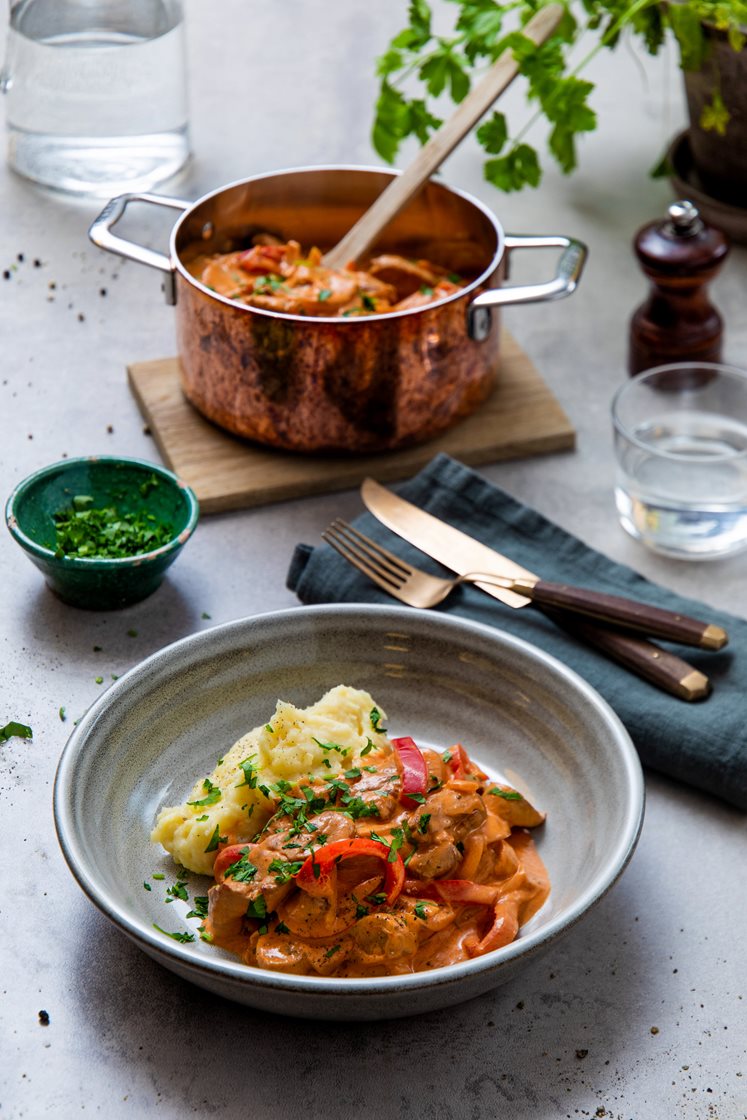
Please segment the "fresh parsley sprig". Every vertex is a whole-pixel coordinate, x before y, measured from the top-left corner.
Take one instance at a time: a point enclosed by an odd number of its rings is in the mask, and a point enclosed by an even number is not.
[[[376,61],[380,83],[372,132],[373,147],[388,162],[393,162],[403,141],[413,135],[422,145],[442,122],[433,104],[445,95],[457,104],[464,99],[475,79],[507,49],[512,51],[527,87],[527,100],[536,110],[518,131],[512,133],[505,114],[497,110],[476,129],[476,137],[488,156],[484,165],[485,178],[504,192],[539,186],[543,172],[538,152],[526,139],[526,134],[541,116],[549,122],[548,149],[565,174],[576,168],[578,136],[596,128],[597,117],[589,102],[594,86],[578,74],[601,48],[615,48],[626,28],[642,39],[647,52],[657,54],[669,32],[678,42],[683,70],[699,70],[708,49],[703,22],[724,31],[734,51],[744,47],[747,22],[747,0],[685,0],[681,3],[662,4],[655,0],[561,0],[566,11],[555,33],[542,46],[535,46],[521,31],[539,6],[536,0],[453,0],[456,11],[450,31],[434,30],[429,0],[409,0],[407,24]],[[703,128],[725,133],[729,117],[717,84],[711,102],[705,106],[700,123]],[[591,51],[572,68],[570,57],[572,48],[584,32],[596,32],[597,40]]]

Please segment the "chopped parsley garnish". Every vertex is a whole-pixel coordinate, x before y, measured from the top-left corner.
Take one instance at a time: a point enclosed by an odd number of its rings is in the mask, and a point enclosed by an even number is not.
[[[160,485],[160,481],[158,477],[155,473],[152,473],[149,479],[140,484],[139,489],[141,496],[146,497],[149,493]]]
[[[193,933],[183,932],[170,932],[163,929],[156,923],[153,923],[154,928],[171,939],[181,943],[187,943],[195,941],[195,936]]]
[[[367,311],[376,311],[376,304],[375,299],[366,293],[362,293],[361,297],[363,306]]]
[[[144,881],[143,886],[145,890],[150,891],[152,890],[151,886],[148,882]]]
[[[275,927],[274,932],[286,934],[290,932],[289,928],[284,922],[280,921]]]
[[[387,861],[391,863],[396,862],[398,852],[404,842],[405,837],[402,828],[394,828],[392,831],[391,841],[389,842],[377,833],[371,832],[370,838],[386,846],[389,850]]]
[[[322,761],[322,763],[326,768],[331,769],[331,763],[328,757],[325,757]]]
[[[167,889],[167,897],[166,902],[172,902],[176,897],[187,902],[189,899],[185,881],[177,880],[175,885]]]
[[[333,946],[325,953],[325,957],[328,959],[330,958],[341,949],[341,944],[336,944],[338,945]]]
[[[426,833],[431,816],[431,813],[425,813],[420,815],[418,822],[418,832],[423,835]]]
[[[417,917],[422,920],[426,920],[427,916],[427,912],[425,904],[422,900],[418,900],[415,904],[414,908],[414,912]]]
[[[368,754],[374,749],[374,745],[371,739],[367,736],[367,742],[365,747],[360,752],[361,756],[364,756]]]
[[[370,714],[370,720],[372,728],[377,732],[381,734],[386,734],[387,729],[381,726],[382,715],[377,707],[372,707]]]
[[[227,838],[220,835],[220,827],[217,823],[209,841],[207,847],[203,850],[207,853],[217,850],[219,844],[226,842]]]
[[[434,289],[428,285],[424,284],[419,289],[420,293],[429,296],[433,295]]]
[[[331,802],[335,803],[339,794],[349,794],[350,790],[346,782],[339,778],[332,778],[326,782],[326,793]]]
[[[366,900],[373,905],[376,906],[382,905],[386,900],[386,894],[382,893],[375,893],[368,896]]]
[[[350,753],[350,748],[345,748],[333,742],[325,743],[312,736],[313,740],[317,745],[321,749],[325,751],[332,751],[337,752],[343,757]]]
[[[248,918],[262,919],[266,918],[268,912],[264,896],[260,895],[249,903],[245,916]]]
[[[196,818],[195,819],[196,822],[202,822],[208,819],[210,815],[206,813]]]
[[[63,706],[61,706],[58,713],[60,721],[65,722],[67,718],[66,712],[66,708]]]
[[[321,289],[318,294],[319,301],[326,301],[331,297],[332,293],[331,289]]]
[[[103,676],[97,676],[95,679],[95,683],[100,684],[104,683],[103,682]]]
[[[402,847],[405,839],[403,831],[401,828],[395,828],[392,832],[392,837],[390,846],[390,850],[388,858],[388,862],[392,863],[396,862],[398,850]]]
[[[447,765],[451,760],[453,756],[451,751],[447,750],[441,755],[442,761]]]
[[[372,765],[373,766],[367,766],[363,767],[364,770],[369,773],[376,773],[377,771],[377,767]]]
[[[369,912],[368,908],[360,903],[357,903],[356,906],[355,919],[359,920],[364,917],[368,916]]]
[[[56,530],[55,553],[57,557],[118,559],[141,555],[166,545],[173,537],[173,525],[160,522],[154,515],[144,510],[136,512],[121,511],[114,507],[92,508],[93,497],[78,496],[73,498],[71,507],[54,514]]]
[[[489,790],[488,793],[498,796],[506,800],[517,801],[524,800],[523,796],[518,791],[512,790],[506,790],[496,787]]]
[[[265,724],[265,729],[271,734],[275,734],[273,726],[269,723]]]
[[[407,795],[409,799],[416,802],[421,805],[425,803],[426,799],[424,794],[420,793],[410,793]]]
[[[248,848],[244,850],[239,858],[227,867],[224,873],[224,878],[231,878],[237,882],[247,882],[252,880],[256,876],[258,868],[252,864],[248,857]]]
[[[165,879],[165,875],[163,873],[157,872],[152,875],[153,880],[163,880]]]
[[[269,275],[257,277],[254,281],[253,290],[257,292],[266,291],[268,288],[272,293],[284,287],[283,282],[275,276]]]
[[[205,807],[210,806],[218,802],[222,796],[222,792],[220,788],[212,783],[208,777],[203,781],[203,789],[207,795],[204,798],[192,801],[188,801],[187,804],[197,807]]]
[[[269,865],[268,870],[274,875],[276,884],[282,885],[286,883],[300,871],[304,861],[288,861],[280,859],[274,859]]]
[[[195,917],[204,920],[208,914],[208,910],[209,900],[207,896],[196,896],[193,900],[193,909],[188,912],[186,916],[188,918]]]
[[[14,737],[30,740],[34,737],[31,727],[16,721],[10,721],[4,727],[0,728],[0,741],[6,741]]]
[[[355,767],[344,772],[344,777],[350,780],[354,780],[361,777],[362,773],[360,769]]]
[[[237,788],[245,785],[252,789],[257,787],[258,768],[255,764],[256,759],[256,755],[252,755],[238,764],[244,776],[244,781],[237,783]]]

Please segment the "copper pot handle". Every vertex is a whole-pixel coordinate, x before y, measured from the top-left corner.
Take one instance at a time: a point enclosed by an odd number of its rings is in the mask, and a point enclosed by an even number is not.
[[[132,202],[143,202],[176,209],[184,212],[194,204],[176,198],[146,193],[127,193],[111,199],[91,225],[88,232],[90,240],[100,248],[159,270],[169,275],[169,280],[164,283],[164,290],[167,303],[175,305],[174,271],[170,258],[166,255],[138,244],[112,233],[112,227],[122,218],[128,205]]]
[[[572,294],[578,284],[588,253],[587,246],[578,240],[562,236],[514,236],[506,235],[505,248],[508,253],[515,249],[554,248],[562,249],[555,275],[551,280],[539,284],[502,287],[483,291],[470,303],[468,310],[468,329],[470,337],[479,342],[488,337],[491,327],[491,307],[554,300]]]

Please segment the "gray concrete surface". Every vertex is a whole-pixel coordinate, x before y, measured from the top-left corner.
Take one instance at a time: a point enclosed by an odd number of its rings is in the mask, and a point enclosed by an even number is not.
[[[664,779],[648,774],[648,811],[638,852],[619,884],[579,927],[511,984],[472,1003],[414,1021],[342,1026],[274,1019],[218,1000],[172,976],[138,951],[91,906],[71,878],[57,846],[50,807],[55,767],[69,728],[57,715],[61,704],[73,720],[101,693],[96,676],[118,674],[169,641],[217,622],[295,604],[283,576],[296,540],[316,541],[332,515],[354,516],[361,506],[356,492],[206,518],[157,596],[122,613],[88,614],[60,605],[4,532],[0,538],[1,718],[30,722],[35,739],[0,744],[0,817],[4,855],[0,915],[0,1117],[99,1116],[333,1117],[548,1120],[588,1116],[630,1120],[740,1120],[747,1115],[745,1003],[745,823],[742,813]],[[469,141],[448,161],[446,179],[491,204],[511,232],[567,232],[587,240],[593,253],[583,285],[572,301],[514,310],[505,318],[567,410],[579,433],[576,453],[485,467],[485,475],[620,561],[708,603],[746,615],[745,556],[709,565],[679,564],[646,554],[615,523],[608,403],[624,374],[627,320],[645,288],[629,249],[636,228],[663,212],[671,194],[647,173],[682,122],[683,101],[674,53],[653,61],[626,45],[591,64],[600,128],[580,143],[581,170],[567,180],[548,167],[541,190],[503,198],[482,180],[480,151]],[[38,192],[2,168],[0,172],[0,270],[18,265],[9,280],[0,280],[2,484],[4,494],[27,473],[63,455],[105,452],[159,458],[126,385],[124,365],[174,352],[173,316],[161,299],[157,276],[93,250],[84,233],[97,207]],[[255,0],[188,0],[194,162],[186,178],[167,190],[188,197],[245,174],[308,162],[376,162],[367,141],[374,90],[373,59],[401,23],[405,0],[376,5],[353,0],[335,9],[320,0],[265,4]],[[726,357],[747,367],[747,251],[736,247],[713,292],[727,320]],[[157,245],[164,229],[146,213],[136,224]],[[511,90],[506,103],[521,110],[521,95]]]

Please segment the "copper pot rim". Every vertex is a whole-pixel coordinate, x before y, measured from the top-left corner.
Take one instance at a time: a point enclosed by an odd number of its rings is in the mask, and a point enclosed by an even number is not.
[[[401,170],[370,165],[342,164],[321,164],[278,169],[232,181],[208,192],[193,202],[179,217],[172,228],[169,247],[172,266],[187,283],[209,299],[239,312],[270,319],[303,324],[332,324],[350,331],[375,323],[392,321],[422,315],[456,302],[479,290],[496,271],[505,254],[505,233],[501,224],[489,208],[471,194],[436,180],[436,185],[479,210],[492,226],[496,234],[497,248],[489,265],[472,281],[453,294],[420,307],[393,312],[345,318],[338,316],[306,316],[274,311],[239,303],[219,294],[197,280],[183,265],[176,243],[180,229],[200,205],[233,189],[252,183],[281,176],[321,171],[332,172],[364,172],[395,177],[401,174]]]

